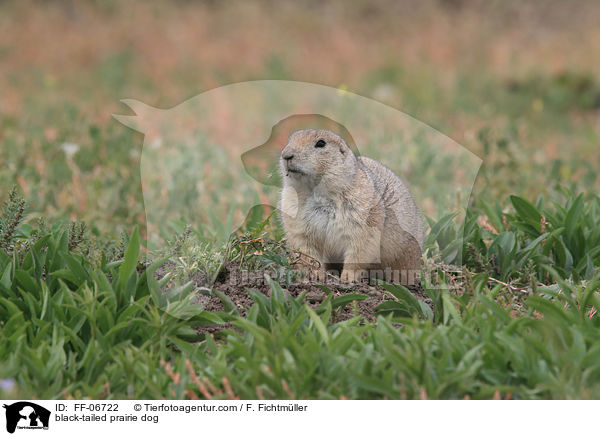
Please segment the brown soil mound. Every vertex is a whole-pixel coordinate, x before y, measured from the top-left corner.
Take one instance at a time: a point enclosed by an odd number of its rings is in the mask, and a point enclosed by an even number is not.
[[[372,286],[362,283],[343,283],[332,279],[326,285],[325,290],[322,282],[314,281],[287,284],[279,282],[283,290],[294,298],[306,292],[304,301],[312,308],[318,307],[330,294],[335,298],[348,294],[361,294],[367,296],[367,299],[353,302],[337,308],[333,311],[331,322],[340,322],[359,315],[370,321],[375,320],[376,314],[375,308],[383,302],[394,298],[382,286]],[[271,288],[265,280],[253,280],[247,284],[243,283],[236,283],[230,279],[232,273],[239,272],[239,265],[230,264],[224,266],[223,271],[212,286],[206,286],[206,278],[200,274],[194,275],[191,278],[197,291],[196,302],[204,307],[206,311],[219,312],[227,310],[219,297],[209,290],[218,291],[230,299],[243,317],[254,303],[247,289],[255,289],[270,298]],[[431,305],[431,301],[424,292],[419,284],[407,287],[417,298]],[[164,276],[169,269],[168,262],[156,274],[158,279]],[[257,276],[262,276],[264,272],[258,272]]]

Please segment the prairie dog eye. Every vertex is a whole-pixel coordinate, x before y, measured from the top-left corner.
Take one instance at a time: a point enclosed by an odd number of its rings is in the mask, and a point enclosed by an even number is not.
[[[326,143],[324,140],[320,139],[315,144],[315,148],[321,148],[325,147]]]

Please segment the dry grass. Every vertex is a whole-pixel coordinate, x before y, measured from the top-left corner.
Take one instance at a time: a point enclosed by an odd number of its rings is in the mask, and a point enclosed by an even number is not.
[[[200,90],[220,85],[225,81],[240,81],[264,76],[264,65],[281,58],[288,76],[294,79],[337,85],[343,83],[353,89],[360,88],[362,77],[378,68],[395,62],[406,68],[435,68],[435,80],[450,87],[457,74],[468,71],[511,77],[533,70],[554,72],[571,69],[600,73],[600,9],[595,1],[579,1],[566,7],[559,2],[532,1],[524,5],[520,2],[430,1],[425,2],[355,1],[351,8],[344,2],[334,2],[324,6],[311,2],[279,4],[267,1],[219,5],[210,3],[176,2],[90,2],[7,2],[0,6],[1,55],[0,76],[4,90],[2,111],[18,111],[25,88],[13,85],[14,81],[25,84],[31,71],[38,70],[44,74],[44,83],[68,93],[70,81],[77,76],[84,84],[97,66],[116,53],[127,51],[133,52],[135,68],[147,76],[157,91],[149,103],[170,106]],[[126,93],[139,91],[140,83],[131,76],[123,88]],[[186,77],[196,83],[197,89],[182,86],[177,77]]]

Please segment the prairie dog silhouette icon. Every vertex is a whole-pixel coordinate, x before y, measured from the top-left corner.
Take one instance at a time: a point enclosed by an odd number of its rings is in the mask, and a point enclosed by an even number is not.
[[[14,433],[17,426],[22,419],[21,425],[24,427],[31,427],[48,428],[50,415],[51,412],[43,407],[31,402],[22,401],[8,405],[2,405],[6,410],[6,428],[9,433]]]

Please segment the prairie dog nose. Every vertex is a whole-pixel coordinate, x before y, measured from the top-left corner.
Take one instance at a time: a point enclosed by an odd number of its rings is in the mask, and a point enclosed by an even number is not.
[[[293,150],[284,149],[282,153],[282,158],[287,161],[291,160],[294,157]]]

